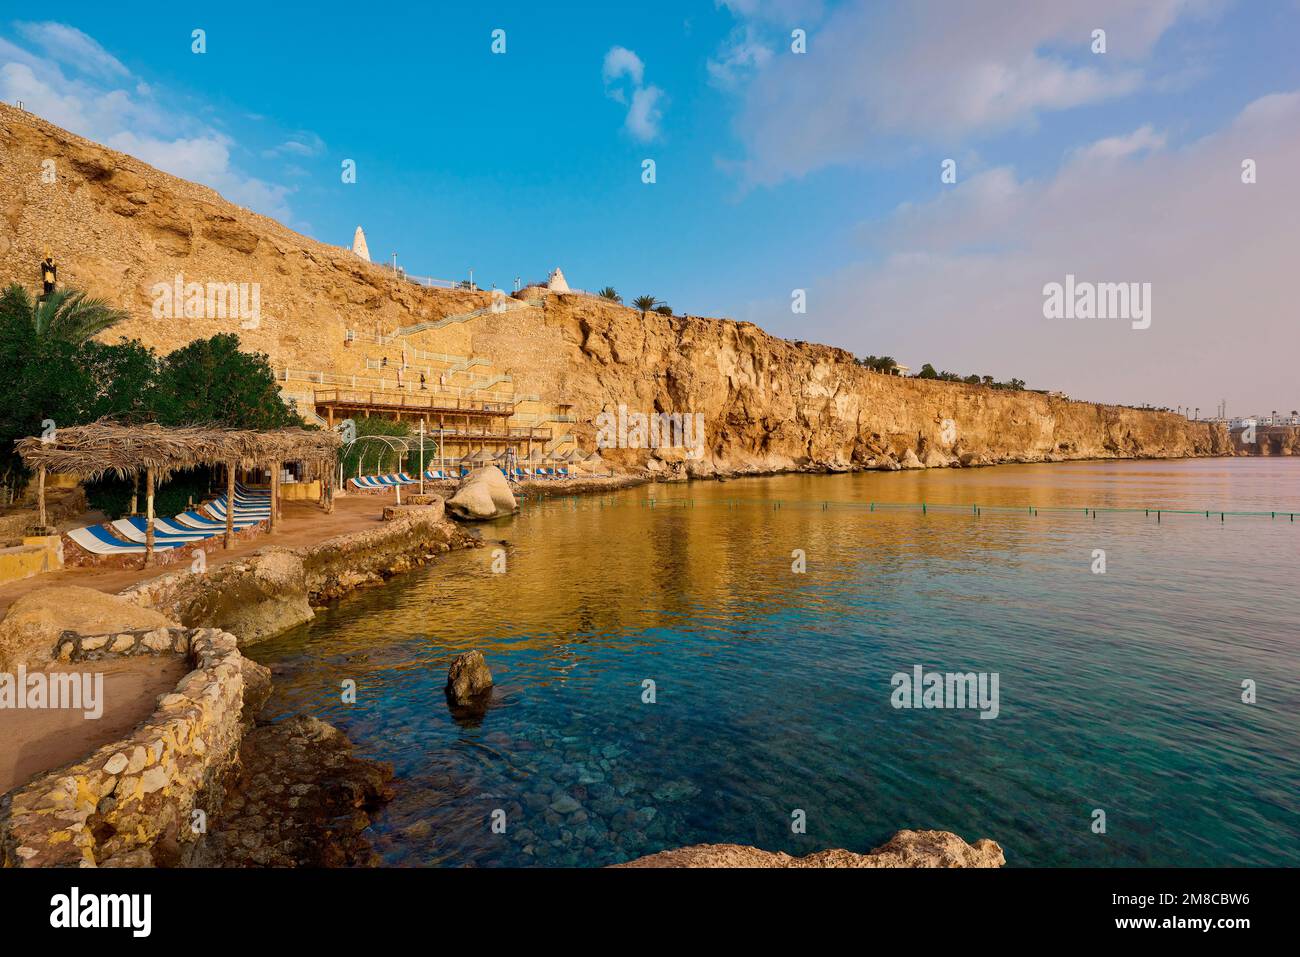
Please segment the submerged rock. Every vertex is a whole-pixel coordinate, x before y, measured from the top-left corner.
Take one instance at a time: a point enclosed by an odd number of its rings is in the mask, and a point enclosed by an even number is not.
[[[733,868],[880,868],[935,867],[997,868],[1006,864],[1002,848],[990,839],[979,839],[972,846],[952,832],[900,830],[885,844],[866,854],[860,854],[841,849],[824,850],[801,857],[734,844],[698,845],[657,853],[615,866],[624,867]]]
[[[463,653],[452,662],[448,674],[446,693],[454,707],[470,707],[481,702],[493,685],[493,678],[481,652],[475,650]]]
[[[338,729],[313,717],[299,715],[275,724],[259,727],[244,738],[240,751],[240,769],[225,786],[225,802],[197,862],[200,866],[298,866],[321,867],[373,866],[379,861],[363,832],[370,826],[373,813],[393,795],[389,783],[394,771],[389,764],[352,757],[352,745]]]
[[[456,491],[446,502],[445,509],[455,517],[464,520],[489,520],[518,512],[517,503],[504,474],[493,465],[473,471],[461,481]]]

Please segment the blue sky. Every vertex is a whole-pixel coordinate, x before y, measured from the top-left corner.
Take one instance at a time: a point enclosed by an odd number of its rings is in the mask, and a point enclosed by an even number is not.
[[[46,21],[22,8],[0,18],[0,95],[83,134],[216,189],[324,242],[345,245],[363,224],[375,259],[392,254],[412,273],[510,286],[561,265],[573,286],[657,295],[682,312],[750,319],[775,333],[962,371],[1015,377],[1089,398],[1211,408],[1224,396],[1234,412],[1297,403],[1290,369],[1266,353],[1245,373],[1214,360],[1251,339],[1300,345],[1277,250],[1295,249],[1297,153],[1300,5],[1292,0],[1098,0],[1084,4],[737,0],[728,3],[580,4],[211,4],[200,14],[159,5],[60,3]],[[1057,327],[1040,314],[1041,285],[1070,271],[1103,281],[1153,281],[1157,311],[1146,334],[1115,323]],[[1233,151],[1259,157],[1261,180],[1243,194]],[[790,312],[792,289],[808,290],[808,313]],[[940,183],[943,159],[957,160],[958,183]],[[791,29],[807,31],[807,53],[791,52]],[[1089,49],[1095,27],[1107,29],[1106,54]],[[641,183],[642,159],[656,160],[657,183]],[[357,183],[340,182],[342,160],[356,160]],[[193,29],[206,30],[207,53],[191,52]],[[506,54],[490,52],[495,28],[506,30]],[[1224,242],[1242,262],[1224,276]]]

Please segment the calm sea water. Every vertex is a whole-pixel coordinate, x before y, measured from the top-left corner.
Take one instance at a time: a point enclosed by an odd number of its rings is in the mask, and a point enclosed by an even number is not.
[[[901,828],[938,828],[1002,843],[1010,865],[1300,865],[1300,520],[1217,514],[1274,508],[1300,513],[1300,460],[1236,460],[1087,463],[836,476],[799,476],[639,488],[609,495],[527,503],[519,517],[483,528],[484,539],[504,542],[508,571],[494,575],[492,547],[461,554],[342,602],[303,628],[250,651],[275,671],[274,715],[308,711],[342,727],[364,754],[396,765],[398,795],[376,824],[376,844],[393,865],[602,865],[685,844],[733,841],[800,854],[831,846],[867,851]],[[928,670],[998,673],[1000,714],[990,721],[969,710],[899,710],[891,706],[891,676],[919,665]],[[453,720],[441,691],[450,660],[470,647],[484,651],[497,681],[491,709],[477,723]],[[1083,513],[1084,506],[1212,510],[1205,514]],[[871,510],[872,502],[950,503],[963,509]],[[356,705],[339,700],[345,678],[359,685]],[[1095,809],[1106,811],[1106,834],[1092,832]],[[1257,703],[1242,703],[1245,680],[1256,682]],[[806,574],[791,571],[796,548],[806,554]],[[491,829],[495,809],[506,811],[504,835]],[[791,832],[794,811],[806,815],[806,834]],[[1094,575],[1095,549],[1105,550],[1106,572]],[[646,680],[655,682],[655,703],[642,702]]]

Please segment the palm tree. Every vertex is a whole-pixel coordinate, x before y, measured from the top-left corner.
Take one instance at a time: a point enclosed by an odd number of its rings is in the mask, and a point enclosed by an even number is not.
[[[106,299],[89,297],[83,292],[72,289],[58,290],[34,302],[21,284],[13,283],[0,296],[0,323],[23,326],[33,340],[47,339],[64,341],[76,345],[89,340],[99,333],[127,319],[127,313],[112,306]]]
[[[622,303],[622,297],[618,294],[614,288],[610,286],[607,286],[599,291],[598,295],[601,297],[616,303]]]
[[[636,297],[633,301],[633,305],[645,314],[661,303],[654,296],[646,295]]]
[[[665,303],[662,303],[654,307],[654,311],[662,315],[671,317],[673,313],[672,307]]]

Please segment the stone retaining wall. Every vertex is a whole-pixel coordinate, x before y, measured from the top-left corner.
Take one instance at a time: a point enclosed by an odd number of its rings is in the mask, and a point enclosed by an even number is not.
[[[314,604],[323,604],[358,588],[377,583],[426,563],[442,552],[474,544],[475,540],[445,519],[443,500],[431,495],[432,504],[404,507],[378,527],[335,537],[298,550],[302,560],[309,599]]]
[[[266,547],[249,556],[217,565],[204,574],[172,573],[135,585],[120,593],[128,601],[155,610],[188,627],[217,627],[236,636],[241,645],[265,639],[312,619],[312,608],[364,586],[374,584],[428,562],[442,552],[478,543],[444,518],[441,498],[432,505],[404,507],[392,520],[301,548]]]
[[[157,710],[125,739],[101,747],[84,760],[41,776],[0,799],[0,864],[7,866],[140,866],[185,864],[202,837],[193,830],[195,809],[213,817],[219,808],[222,777],[236,761],[244,727],[246,703],[250,712],[260,706],[268,689],[270,672],[239,654],[235,637],[218,629],[162,629],[87,636],[65,631],[55,649],[59,661],[92,661],[138,655],[184,654],[194,666],[171,693],[160,697]]]

